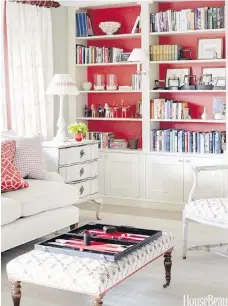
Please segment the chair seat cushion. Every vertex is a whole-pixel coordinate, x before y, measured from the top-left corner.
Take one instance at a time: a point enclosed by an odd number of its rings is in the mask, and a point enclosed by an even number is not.
[[[202,199],[193,201],[186,205],[186,206],[183,213],[184,218],[187,218],[195,221],[201,223],[224,228],[228,228],[228,198],[213,198],[211,199]]]
[[[104,258],[99,260],[83,257],[72,256],[36,250],[31,251],[10,261],[6,267],[9,280],[26,282],[49,287],[61,289],[94,295],[102,294],[133,274],[135,272],[139,270],[149,263],[161,256],[173,247],[173,236],[163,231],[162,236],[127,255],[121,259],[115,262],[109,261]]]
[[[19,201],[10,199],[5,197],[1,197],[1,226],[8,224],[20,218],[22,214],[22,209],[21,205]]]

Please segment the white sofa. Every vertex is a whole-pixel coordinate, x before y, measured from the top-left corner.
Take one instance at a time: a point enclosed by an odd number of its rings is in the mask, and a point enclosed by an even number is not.
[[[76,188],[72,186],[65,184],[59,174],[50,172],[48,180],[39,180],[25,179],[30,184],[28,188],[18,190],[10,192],[2,193],[1,198],[1,234],[2,238],[1,243],[1,252],[2,252],[35,239],[39,238],[68,226],[78,223],[79,219],[79,209],[73,205],[77,202],[78,196]]]

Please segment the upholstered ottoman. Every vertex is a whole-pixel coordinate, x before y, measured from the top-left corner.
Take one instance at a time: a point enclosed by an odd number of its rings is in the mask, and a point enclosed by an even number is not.
[[[102,298],[106,292],[142,268],[156,259],[164,255],[164,262],[166,275],[166,282],[164,288],[169,286],[171,278],[171,254],[173,247],[173,238],[170,234],[163,232],[161,237],[129,254],[122,259],[115,262],[111,262],[106,260],[96,260],[82,257],[78,257],[34,250],[16,258],[7,264],[7,272],[9,280],[12,282],[12,295],[14,306],[20,306],[21,290],[20,282],[25,282],[50,287],[87,294],[94,297],[94,306],[102,305]]]

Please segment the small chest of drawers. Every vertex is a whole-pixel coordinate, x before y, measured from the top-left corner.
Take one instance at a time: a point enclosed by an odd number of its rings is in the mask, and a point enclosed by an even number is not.
[[[49,171],[58,172],[63,178],[65,183],[70,184],[75,186],[79,192],[79,198],[82,200],[94,200],[99,197],[98,186],[98,143],[94,141],[85,141],[81,142],[69,141],[62,144],[57,144],[53,142],[43,142],[43,150],[47,166]]]

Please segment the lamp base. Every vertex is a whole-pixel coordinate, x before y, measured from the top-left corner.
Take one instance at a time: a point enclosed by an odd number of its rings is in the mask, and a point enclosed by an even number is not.
[[[65,136],[65,137],[57,135],[53,138],[53,142],[58,143],[63,143],[68,141],[69,139],[69,138]]]

